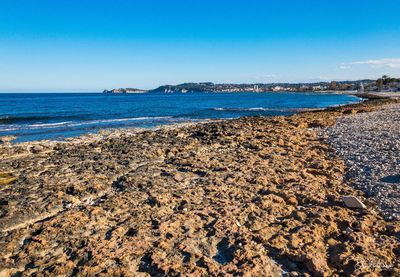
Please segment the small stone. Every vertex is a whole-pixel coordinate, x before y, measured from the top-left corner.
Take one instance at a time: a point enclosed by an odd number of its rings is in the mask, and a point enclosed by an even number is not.
[[[175,173],[173,177],[174,180],[178,182],[182,182],[184,179],[184,177],[182,176],[183,175],[179,173]]]
[[[332,194],[328,194],[330,195],[327,195],[327,200],[331,202],[337,201],[336,200],[336,196]]]
[[[297,124],[297,127],[300,128],[308,128],[308,123],[304,123],[306,122]]]
[[[31,147],[30,148],[29,150],[33,153],[38,153],[42,151],[43,151],[43,147],[38,145],[35,145]]]
[[[125,236],[127,236],[131,237],[137,234],[138,231],[135,229],[130,227],[126,233],[125,232]]]
[[[347,227],[343,232],[344,234],[348,234],[352,233],[353,230],[351,228]]]
[[[343,196],[342,199],[345,205],[346,206],[350,208],[364,209],[367,207],[356,197],[352,196],[348,195],[350,196]]]
[[[349,109],[351,110],[347,110],[342,113],[346,114],[356,114],[357,112],[357,110],[353,109]]]
[[[336,245],[338,242],[332,238],[330,238],[327,240],[327,244],[330,246]]]
[[[3,206],[8,205],[9,202],[5,199],[0,199],[0,206]]]
[[[289,197],[286,201],[286,202],[288,205],[292,205],[297,206],[298,202],[296,198],[297,197],[291,196],[293,197]]]

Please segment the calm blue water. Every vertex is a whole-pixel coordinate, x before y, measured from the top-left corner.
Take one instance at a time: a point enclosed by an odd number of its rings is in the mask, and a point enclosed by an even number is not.
[[[303,93],[239,93],[235,94],[223,93],[154,94],[134,94],[64,93],[8,94],[0,94],[0,136],[7,135],[14,135],[18,137],[17,142],[47,139],[60,139],[97,131],[106,128],[137,127],[153,127],[159,125],[219,118],[235,118],[243,116],[251,116],[262,115],[266,116],[291,114],[305,108],[318,108],[360,101],[356,97],[344,95]]]

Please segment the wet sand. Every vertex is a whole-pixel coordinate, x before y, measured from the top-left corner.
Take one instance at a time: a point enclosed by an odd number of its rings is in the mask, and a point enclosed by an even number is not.
[[[307,112],[288,117],[257,117],[186,125],[179,127],[137,132],[120,130],[110,134],[95,135],[63,142],[34,142],[0,147],[0,275],[25,274],[82,276],[93,275],[207,275],[236,274],[278,276],[284,274],[294,276],[321,276],[373,274],[384,276],[400,276],[400,248],[399,239],[400,225],[398,221],[385,221],[378,211],[376,202],[346,182],[346,164],[318,133],[318,129],[331,127],[342,115],[359,114],[379,109],[384,105],[397,101],[384,99],[322,111]],[[356,196],[366,205],[366,209],[352,209],[343,204],[342,196]]]

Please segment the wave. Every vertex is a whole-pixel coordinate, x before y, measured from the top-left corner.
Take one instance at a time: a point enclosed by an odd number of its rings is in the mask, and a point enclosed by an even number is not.
[[[31,124],[27,125],[23,124],[16,125],[0,125],[0,131],[6,132],[7,131],[24,130],[47,129],[53,129],[62,127],[66,128],[82,126],[87,125],[96,125],[104,123],[123,122],[138,121],[142,121],[151,120],[149,121],[171,119],[171,116],[160,116],[156,117],[138,117],[128,118],[106,119],[93,120],[87,121],[75,122],[71,121],[61,122],[49,123]]]
[[[210,110],[219,111],[261,111],[272,110],[270,109],[258,107],[256,108],[213,108]]]
[[[75,115],[53,116],[47,116],[37,115],[27,116],[8,115],[0,117],[0,124],[11,125],[11,124],[26,123],[31,123],[29,122],[40,124],[43,122],[55,120],[62,120],[66,121],[77,120],[82,120],[86,115]]]
[[[127,118],[113,119],[109,119],[95,120],[83,122],[79,123],[79,125],[84,124],[94,124],[103,123],[114,122],[133,121],[153,120],[167,119],[172,118],[171,116],[170,116],[160,116],[156,117],[141,117]]]
[[[260,111],[279,112],[293,112],[310,111],[319,109],[317,108],[267,108],[259,107],[255,107],[253,108],[211,108],[210,110],[218,111],[222,111],[241,112],[253,112]]]
[[[36,124],[27,125],[31,127],[39,127],[37,128],[45,127],[43,128],[50,127],[57,127],[66,125],[73,122],[69,121],[65,121],[67,122],[50,123]]]
[[[2,116],[4,117],[0,117],[0,124],[11,124],[23,122],[36,121],[47,120],[52,119],[52,117],[46,116]]]

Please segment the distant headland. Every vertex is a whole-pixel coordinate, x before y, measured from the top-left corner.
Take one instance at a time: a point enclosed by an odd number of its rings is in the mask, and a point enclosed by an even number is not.
[[[325,82],[303,83],[275,83],[235,84],[226,83],[216,84],[211,82],[189,83],[185,83],[177,85],[164,85],[154,89],[148,90],[133,88],[122,88],[102,91],[105,93],[146,93],[150,92],[173,93],[204,92],[217,92],[226,93],[249,92],[316,92],[340,91],[345,92],[352,92],[357,91],[361,92],[386,91],[400,91],[400,78],[392,78],[385,75],[383,77],[376,80],[367,79],[354,81],[335,81]]]
[[[140,89],[133,88],[117,88],[119,89],[105,90],[104,89],[103,93],[113,93],[117,94],[122,93],[145,93],[149,91]]]

